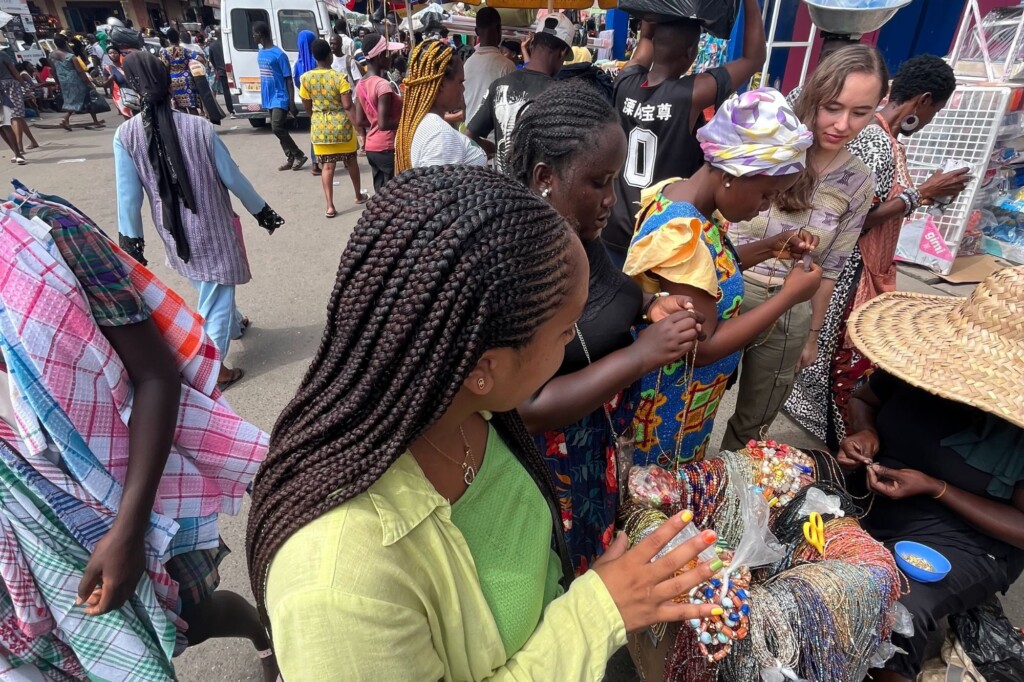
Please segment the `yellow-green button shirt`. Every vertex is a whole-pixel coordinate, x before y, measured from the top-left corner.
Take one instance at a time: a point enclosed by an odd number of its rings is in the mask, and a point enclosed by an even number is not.
[[[531,638],[509,659],[482,589],[475,564],[464,537],[452,520],[450,504],[429,483],[411,454],[406,453],[367,491],[306,525],[287,540],[271,562],[267,582],[267,602],[276,653],[284,679],[290,682],[309,680],[393,681],[400,680],[516,680],[601,681],[609,656],[627,641],[622,620],[601,579],[592,570],[575,580],[567,593],[549,602]]]

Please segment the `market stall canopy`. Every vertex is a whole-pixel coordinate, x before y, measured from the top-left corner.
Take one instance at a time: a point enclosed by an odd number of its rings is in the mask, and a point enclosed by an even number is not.
[[[595,8],[606,9],[613,9],[617,7],[619,0],[489,0],[485,3],[480,0],[465,0],[467,4],[478,5],[482,4],[499,9],[505,8],[516,9],[538,9],[561,10],[567,9],[584,10]]]

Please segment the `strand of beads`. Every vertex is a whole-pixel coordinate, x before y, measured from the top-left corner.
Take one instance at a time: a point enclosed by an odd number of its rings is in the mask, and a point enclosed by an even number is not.
[[[708,526],[725,493],[727,478],[725,471],[725,463],[719,458],[680,466],[677,474],[687,498],[681,503],[693,512],[696,525],[703,527]]]
[[[714,526],[721,540],[726,547],[737,547],[744,531],[744,527],[740,494],[754,482],[754,470],[750,456],[726,451],[719,454],[719,458],[725,465],[726,478],[727,484],[724,488],[721,504],[717,507],[714,517]]]

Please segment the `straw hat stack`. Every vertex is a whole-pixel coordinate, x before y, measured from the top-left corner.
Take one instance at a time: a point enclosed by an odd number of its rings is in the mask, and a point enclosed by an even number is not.
[[[851,313],[848,329],[852,341],[869,360],[896,377],[938,396],[967,404],[1024,428],[1024,270],[1024,266],[999,270],[978,286],[970,296],[964,299],[900,292],[884,294],[862,305]]]

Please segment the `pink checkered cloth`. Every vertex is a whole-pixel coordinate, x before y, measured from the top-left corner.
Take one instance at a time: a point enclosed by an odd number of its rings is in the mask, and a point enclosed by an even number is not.
[[[132,404],[132,389],[121,361],[98,328],[69,268],[64,264],[51,241],[33,236],[20,216],[0,216],[0,330],[11,344],[19,343],[46,390],[61,407],[100,464],[119,483],[123,482],[128,460],[128,425]],[[155,500],[154,513],[172,519],[199,519],[220,513],[237,514],[245,490],[267,452],[268,435],[236,414],[215,388],[220,362],[217,349],[203,331],[201,318],[187,307],[184,300],[114,244],[110,245],[129,271],[131,279],[176,358],[183,377],[176,435]],[[46,451],[47,443],[39,418],[25,401],[12,391],[21,439],[31,457]],[[95,503],[116,513],[120,485],[114,491],[91,490],[90,507]],[[216,546],[216,538],[202,537],[184,543]],[[216,532],[216,523],[205,523],[204,537]],[[79,499],[83,491],[75,489],[74,496]]]

